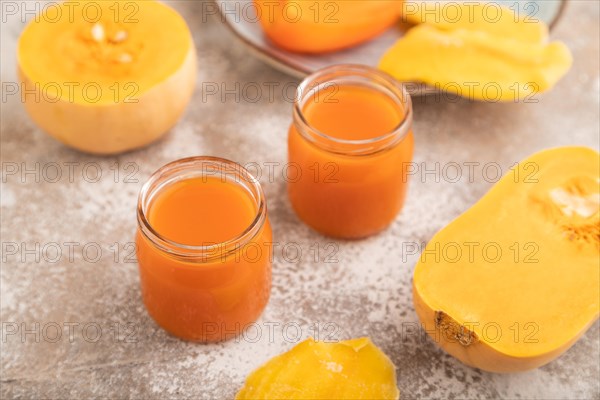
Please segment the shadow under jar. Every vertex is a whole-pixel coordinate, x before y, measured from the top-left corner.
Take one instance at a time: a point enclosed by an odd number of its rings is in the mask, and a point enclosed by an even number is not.
[[[141,190],[137,210],[138,226],[136,244],[143,300],[149,313],[160,326],[175,336],[192,341],[219,341],[231,338],[239,334],[259,317],[268,302],[271,287],[272,233],[268,219],[266,202],[260,183],[245,169],[232,161],[211,157],[194,157],[171,162],[155,172]]]
[[[410,96],[399,83],[389,75],[369,67],[353,65],[340,65],[321,70],[306,78],[298,88],[293,114],[293,121],[288,138],[288,194],[293,207],[300,219],[316,230],[328,236],[351,239],[363,238],[385,229],[396,217],[403,205],[407,189],[409,164],[412,160],[414,143],[412,131],[412,108]]]

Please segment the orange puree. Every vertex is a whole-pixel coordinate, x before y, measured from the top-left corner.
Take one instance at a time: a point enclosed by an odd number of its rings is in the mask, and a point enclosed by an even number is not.
[[[411,127],[412,112],[408,95],[388,76],[364,67],[331,67],[310,77],[299,87],[299,95],[295,108],[294,122],[290,128],[288,144],[290,167],[295,166],[300,172],[294,176],[289,174],[288,190],[291,202],[298,216],[311,227],[329,236],[345,238],[361,238],[375,233],[385,228],[393,221],[403,205],[407,186],[407,165],[412,160],[413,148],[413,137]],[[311,93],[300,93],[306,89]]]
[[[402,121],[403,113],[390,97],[369,88],[345,85],[328,86],[322,90],[318,97],[313,97],[303,108],[303,114],[308,123],[315,129],[337,139],[354,140],[372,139],[393,131]]]
[[[202,158],[175,161],[156,173],[142,191],[138,213],[139,228],[136,240],[143,300],[150,314],[158,324],[171,333],[184,339],[202,341],[218,341],[234,337],[259,317],[268,300],[271,282],[271,267],[272,235],[265,208],[263,195],[258,183],[245,181],[239,176],[231,178],[242,169],[237,165],[237,170],[190,177],[177,176],[181,171],[169,172],[169,166],[188,163],[187,169],[200,173]],[[222,162],[211,159],[205,162]]]
[[[209,178],[195,178],[178,182],[165,189],[154,201],[150,209],[149,216],[150,223],[158,233],[176,242],[191,245],[199,246],[227,241],[241,234],[252,223],[257,211],[254,202],[240,185],[224,183],[218,178]]]

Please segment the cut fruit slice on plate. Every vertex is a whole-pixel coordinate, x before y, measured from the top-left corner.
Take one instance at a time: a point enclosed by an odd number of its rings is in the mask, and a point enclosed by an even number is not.
[[[255,55],[274,67],[296,77],[302,78],[320,69],[337,64],[359,64],[377,67],[381,58],[385,53],[404,33],[410,25],[398,23],[381,34],[363,44],[345,50],[324,54],[314,55],[290,52],[279,47],[269,40],[262,29],[260,21],[257,17],[251,0],[239,0],[236,12],[226,8],[226,2],[216,2],[215,6],[220,14],[220,18],[231,30]],[[552,28],[559,20],[566,5],[566,0],[516,0],[514,1],[498,1],[496,3],[519,8],[521,15],[528,16],[532,14]],[[441,92],[437,89],[420,83],[413,83],[407,86],[411,95],[421,95]]]

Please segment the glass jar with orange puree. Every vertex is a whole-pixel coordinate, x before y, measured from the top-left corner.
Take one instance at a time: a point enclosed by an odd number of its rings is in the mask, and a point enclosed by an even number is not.
[[[299,172],[288,179],[288,191],[290,200],[298,216],[311,227],[328,236],[343,238],[362,238],[376,233],[386,228],[396,217],[403,205],[407,189],[407,164],[411,162],[413,154],[412,109],[410,96],[399,83],[387,74],[365,66],[341,65],[323,69],[305,79],[298,88],[293,113],[293,123],[289,131],[288,142],[289,161]]]
[[[268,219],[266,201],[260,184],[246,169],[231,161],[210,157],[193,157],[169,163],[154,173],[141,190],[137,210],[138,228],[136,238],[137,252],[143,301],[149,313],[160,326],[172,334],[184,339],[198,341],[218,341],[231,338],[240,333],[260,316],[268,301],[271,287],[272,233]]]

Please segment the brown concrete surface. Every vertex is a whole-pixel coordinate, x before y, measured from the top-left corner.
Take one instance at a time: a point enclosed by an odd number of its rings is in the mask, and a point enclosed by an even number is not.
[[[479,199],[491,186],[482,167],[495,162],[505,171],[519,160],[540,149],[570,144],[598,147],[600,94],[599,65],[600,9],[598,1],[571,1],[552,37],[565,41],[574,53],[574,67],[552,92],[539,97],[536,104],[487,104],[419,98],[414,100],[415,161],[430,167],[452,163],[478,162],[471,184],[467,175],[455,183],[428,175],[413,179],[404,212],[386,232],[361,242],[337,242],[320,236],[301,224],[290,208],[281,174],[286,158],[286,137],[292,109],[281,88],[298,82],[258,60],[213,16],[204,24],[199,2],[172,3],[191,25],[198,50],[198,88],[184,118],[164,140],[145,149],[113,157],[96,157],[74,152],[42,133],[28,118],[17,95],[2,100],[1,147],[3,180],[1,188],[1,237],[3,248],[1,274],[1,398],[131,398],[140,399],[189,398],[212,399],[232,398],[248,373],[262,363],[307,336],[343,338],[370,335],[398,367],[398,383],[403,398],[600,399],[600,334],[598,322],[567,353],[548,365],[528,373],[496,375],[466,367],[436,347],[430,339],[409,330],[418,321],[411,302],[411,275],[418,256],[408,255],[403,244],[426,242],[434,233]],[[160,166],[177,158],[202,154],[223,156],[243,163],[277,163],[275,180],[262,175],[276,242],[272,298],[257,326],[237,340],[209,345],[182,342],[164,333],[148,316],[141,302],[137,265],[129,256],[136,223],[134,214],[138,190],[151,173]],[[18,18],[8,17],[2,24],[2,86],[16,81],[14,48],[22,25]],[[206,96],[202,89],[207,81],[243,92],[249,83],[263,88],[261,99],[254,103],[228,95],[225,102],[218,95]],[[270,99],[267,85],[279,83]],[[20,176],[24,170],[39,170],[39,179],[32,173]],[[57,165],[63,176],[55,179]],[[331,251],[333,262],[324,262]],[[103,175],[94,183],[97,170]],[[95,260],[98,247],[103,253]]]

